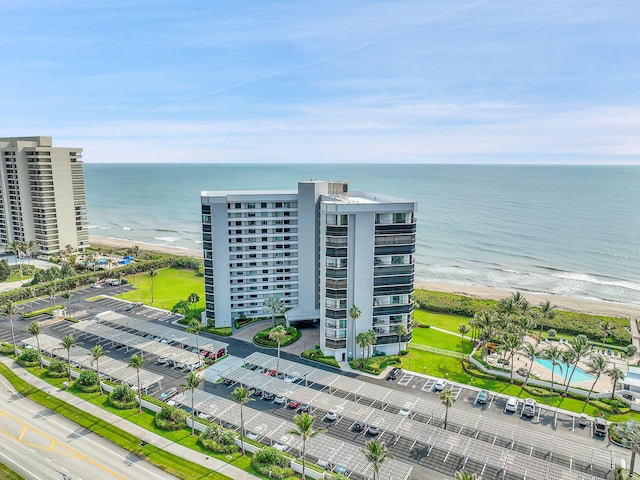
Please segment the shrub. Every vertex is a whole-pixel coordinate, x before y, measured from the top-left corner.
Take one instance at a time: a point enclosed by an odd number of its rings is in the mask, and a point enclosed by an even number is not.
[[[269,339],[269,333],[272,328],[269,328],[259,332],[255,335],[253,340],[255,344],[264,347],[268,347],[275,348],[278,346],[276,342]],[[301,334],[299,330],[294,327],[285,327],[287,332],[287,337],[282,341],[281,346],[282,347],[286,346],[291,344],[300,338]]]
[[[351,367],[355,369],[363,370],[370,373],[377,374],[389,365],[401,363],[401,361],[398,355],[392,355],[388,356],[384,355],[378,355],[378,356],[365,359],[357,359],[350,362]]]
[[[12,355],[14,352],[14,348],[12,345],[4,343],[3,342],[0,346],[0,353],[6,355]]]
[[[109,404],[116,408],[121,409],[129,409],[134,408],[138,406],[136,399],[136,394],[134,390],[127,384],[120,384],[110,393],[108,398]]]
[[[627,346],[627,355],[631,357],[632,356],[636,353],[637,349],[636,345],[630,344]]]
[[[174,431],[182,428],[186,428],[186,419],[188,415],[186,411],[175,406],[166,405],[155,415],[155,422],[158,427],[165,430]]]
[[[80,374],[78,379],[74,385],[78,388],[84,392],[89,393],[94,392],[99,390],[99,380],[97,372],[90,370],[83,370]]]
[[[285,479],[295,474],[289,466],[290,464],[290,459],[274,447],[265,447],[256,452],[251,461],[251,465],[259,472],[263,475],[278,479]]]
[[[217,424],[214,424],[206,428],[208,429],[201,433],[198,440],[204,447],[217,453],[231,453],[237,451],[238,448],[235,442],[236,437],[236,433]]]
[[[557,334],[557,331],[554,329],[549,329],[547,333],[548,333],[549,338],[555,338]]]
[[[22,353],[17,359],[17,362],[21,365],[26,367],[30,367],[35,366],[39,364],[39,357],[37,349],[25,349]]]
[[[48,376],[55,378],[59,378],[64,377],[68,375],[67,369],[67,365],[65,362],[58,360],[52,360],[47,370]]]

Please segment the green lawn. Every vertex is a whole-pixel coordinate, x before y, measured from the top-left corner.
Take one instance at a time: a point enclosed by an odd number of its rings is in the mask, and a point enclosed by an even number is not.
[[[194,270],[167,268],[157,271],[157,275],[153,280],[154,286],[153,290],[154,296],[154,303],[151,302],[151,278],[144,273],[128,276],[129,283],[135,286],[135,290],[116,295],[119,298],[135,302],[139,301],[149,305],[169,310],[180,300],[186,300],[191,293],[195,293],[200,297],[200,301],[195,307],[199,309],[204,309],[204,278],[196,276]]]
[[[447,314],[434,313],[421,310],[414,310],[414,320],[419,323],[436,327],[456,333],[458,332],[458,326],[461,324],[468,324],[471,318],[467,317]]]
[[[414,328],[413,331],[412,344],[426,345],[457,352],[461,352],[461,336],[458,334],[454,335],[436,330],[431,328]],[[472,350],[472,344],[471,339],[465,335],[464,350],[468,355]]]

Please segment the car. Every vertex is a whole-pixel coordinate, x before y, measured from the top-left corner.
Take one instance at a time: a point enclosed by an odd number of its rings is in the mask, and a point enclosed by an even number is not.
[[[245,436],[249,439],[255,441],[257,441],[258,437],[259,436],[255,433],[251,432],[247,432]]]
[[[283,451],[287,448],[287,446],[283,444],[279,443],[275,443],[272,447],[282,452]]]
[[[274,394],[270,392],[266,392],[266,391],[262,393],[262,399],[265,400],[273,400],[274,398]]]
[[[282,395],[277,395],[274,400],[274,403],[284,405],[286,402],[286,398]]]
[[[373,436],[377,436],[380,432],[380,428],[379,425],[375,424],[371,424],[367,430],[367,433]]]
[[[400,416],[405,417],[409,417],[411,413],[410,406],[411,405],[406,405],[402,407],[398,413]]]
[[[607,423],[604,419],[600,417],[596,417],[594,420],[594,435],[597,436],[605,437],[607,434]]]
[[[103,288],[101,287],[103,286],[98,283],[93,283],[92,285],[91,283],[91,288],[96,289]]]
[[[254,391],[254,395],[257,396],[262,396],[263,394],[263,390],[259,389],[255,389]]]
[[[210,420],[211,416],[203,412],[199,412],[201,413],[198,413],[198,417],[202,419],[209,420]]]
[[[509,397],[507,400],[504,410],[505,414],[507,412],[516,412],[519,404],[519,401],[517,397]]]
[[[356,421],[353,425],[353,430],[359,432],[361,432],[365,430],[366,426],[366,424],[362,422],[358,421]]]
[[[403,370],[402,368],[397,367],[392,369],[388,377],[390,380],[394,380],[396,379],[402,374]]]
[[[336,420],[338,415],[337,414],[335,411],[331,410],[329,411],[328,411],[326,415],[326,419],[330,421],[334,421]]]
[[[536,401],[534,399],[530,398],[526,398],[524,401],[523,407],[521,415],[527,417],[533,417],[535,414],[536,405]]]
[[[287,406],[292,409],[296,409],[300,406],[300,402],[294,401],[293,400],[288,402]]]
[[[329,466],[329,462],[326,460],[322,459],[318,459],[318,460],[316,463],[316,464],[324,469],[327,469]]]
[[[176,387],[172,387],[161,394],[159,398],[163,401],[167,401],[170,398],[178,393],[178,389]]]
[[[299,408],[300,412],[310,412],[310,405],[306,404],[301,404]]]
[[[445,389],[445,388],[447,384],[446,380],[442,379],[438,379],[434,385],[433,389],[435,392],[439,392]]]
[[[476,399],[476,403],[482,404],[486,404],[488,400],[489,394],[489,392],[485,390],[482,390],[477,394]]]
[[[165,364],[169,361],[168,360],[166,357],[158,357],[157,361],[155,362],[158,364]]]

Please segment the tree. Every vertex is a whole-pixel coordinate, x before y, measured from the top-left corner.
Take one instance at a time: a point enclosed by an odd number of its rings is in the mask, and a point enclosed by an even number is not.
[[[539,336],[542,337],[543,330],[545,322],[549,320],[554,318],[555,314],[555,306],[551,304],[552,303],[548,300],[540,303],[539,310],[541,315],[540,318],[540,332]]]
[[[193,371],[191,371],[186,378],[186,383],[182,387],[186,390],[191,391],[191,416],[192,430],[191,435],[195,435],[195,419],[194,400],[195,390],[200,386],[203,381],[203,379],[200,375]]]
[[[11,276],[11,270],[8,262],[5,258],[0,261],[0,281],[4,282],[5,281]]]
[[[313,429],[313,425],[315,420],[315,417],[303,411],[300,415],[295,415],[294,420],[297,428],[288,432],[290,434],[301,437],[303,442],[302,455],[302,478],[305,479],[306,444],[307,440],[325,431],[324,428]]]
[[[530,359],[530,365],[528,371],[527,376],[525,380],[524,385],[526,385],[530,377],[533,366],[535,359],[540,353],[538,349],[536,344],[529,342],[523,342],[522,346],[519,351]]]
[[[502,342],[502,346],[505,351],[510,353],[508,359],[510,366],[510,382],[513,383],[513,377],[514,363],[513,358],[516,353],[522,347],[523,343],[523,335],[519,332],[506,332],[503,337]]]
[[[394,459],[389,453],[387,448],[383,442],[373,439],[365,442],[365,449],[363,452],[368,462],[372,464],[374,471],[373,480],[379,480],[379,472],[381,464],[387,459]]]
[[[142,367],[144,360],[142,355],[133,354],[130,358],[127,366],[135,369],[137,377],[137,387],[138,391],[137,391],[139,399],[138,404],[138,413],[142,413],[142,405],[140,375],[140,371]]]
[[[357,319],[361,316],[361,311],[355,304],[351,306],[349,311],[349,315],[352,320],[353,338],[354,342],[353,343],[353,358],[356,359],[356,327]]]
[[[629,474],[628,478],[633,478],[635,467],[635,460],[637,452],[640,450],[640,423],[634,420],[629,420],[623,424],[623,427],[619,431],[624,444],[631,450],[631,457],[629,469]]]
[[[597,382],[603,373],[605,373],[607,370],[608,363],[604,356],[600,354],[594,354],[591,358],[587,365],[589,373],[595,376],[595,379],[590,390],[586,401],[588,402]]]
[[[90,354],[92,358],[91,363],[95,361],[96,365],[96,372],[98,376],[98,382],[101,396],[104,393],[102,388],[102,384],[100,379],[99,364],[99,359],[107,353],[100,344],[96,344],[90,349]]]
[[[481,477],[474,473],[468,473],[464,469],[456,471],[455,476],[455,480],[481,480]]]
[[[268,336],[269,340],[277,342],[277,365],[276,372],[279,372],[279,366],[281,347],[281,342],[287,337],[288,333],[286,329],[283,325],[278,325],[270,330]]]
[[[579,362],[588,354],[591,349],[587,337],[581,334],[571,339],[568,345],[568,358],[572,359],[572,362],[566,362],[568,365],[572,363],[572,368],[566,383],[566,386],[563,394],[566,395],[571,382],[571,380]]]
[[[440,393],[439,399],[445,408],[444,430],[447,428],[448,415],[448,411],[451,406],[456,402],[456,399],[451,388],[444,390]]]
[[[200,357],[199,340],[199,333],[205,328],[202,323],[195,319],[192,319],[189,323],[186,330],[189,333],[193,333],[196,338],[196,346],[199,364],[202,366],[201,355]]]
[[[49,298],[50,306],[50,308],[52,308],[54,299],[57,292],[57,287],[58,286],[53,283],[51,283],[45,287],[44,291]]]
[[[376,330],[371,329],[366,332],[365,332],[368,338],[368,344],[369,350],[368,357],[371,358],[371,347],[377,344],[377,335],[375,331]]]
[[[368,334],[365,332],[359,332],[356,337],[356,341],[358,345],[362,350],[362,358],[365,358],[365,354],[364,350],[369,344],[370,339]]]
[[[172,307],[171,312],[174,313],[184,315],[182,316],[187,317],[190,311],[190,307],[189,304],[186,300],[182,299],[181,299]]]
[[[19,260],[22,247],[22,245],[20,241],[14,239],[5,247],[7,251],[14,253],[16,265],[20,265],[20,279],[23,275],[22,268],[22,264]]]
[[[158,273],[155,269],[151,269],[147,272],[147,276],[151,279],[151,302],[153,305],[154,301],[154,279],[158,274]]]
[[[32,257],[33,253],[39,249],[39,244],[34,240],[30,240],[26,242],[25,242],[24,246],[25,248],[25,252],[29,257],[29,264]]]
[[[16,305],[11,301],[9,300],[5,302],[2,308],[2,313],[8,318],[10,325],[11,334],[12,342],[14,350],[14,356],[16,357],[18,356],[15,338],[14,327],[13,322],[13,318],[18,312]]]
[[[245,455],[244,442],[245,431],[244,430],[243,405],[248,402],[253,400],[247,388],[243,387],[238,387],[233,390],[232,395],[233,399],[240,404],[241,435],[241,448],[243,457]]]
[[[63,298],[67,300],[67,308],[70,309],[70,303],[72,295],[71,289],[59,295]]]
[[[461,346],[462,360],[464,360],[464,338],[471,330],[471,328],[466,324],[461,324],[458,326],[458,330],[461,335]]]
[[[606,341],[610,336],[613,332],[614,328],[612,323],[609,321],[605,321],[607,322],[601,322],[598,324],[598,328],[599,328],[602,334],[602,343],[606,343]]]
[[[401,348],[401,343],[402,337],[407,335],[409,332],[409,330],[406,323],[400,323],[395,327],[394,331],[397,336],[398,334],[398,354],[400,354]]]
[[[67,362],[68,374],[69,382],[71,382],[71,369],[70,354],[70,350],[75,346],[80,344],[72,334],[68,334],[63,337],[59,347],[67,351]]]
[[[27,327],[27,332],[32,335],[36,337],[37,346],[38,350],[38,360],[40,364],[41,368],[43,368],[43,365],[39,340],[39,336],[42,332],[43,328],[40,322],[33,320]]]
[[[199,301],[200,301],[200,297],[195,293],[191,293],[187,298],[187,302],[192,305],[193,312],[194,318],[196,314],[196,306]]]
[[[285,312],[285,306],[283,301],[278,295],[274,294],[268,297],[264,300],[263,305],[265,312],[271,314],[272,320],[272,327],[275,327],[275,315]]]
[[[562,374],[562,352],[557,345],[552,345],[543,351],[543,358],[551,361],[552,367],[551,388],[551,392],[553,396],[554,390],[554,376],[556,365]]]
[[[611,395],[611,399],[614,398],[617,382],[625,378],[625,373],[621,369],[615,366],[605,372],[613,382],[613,386]]]

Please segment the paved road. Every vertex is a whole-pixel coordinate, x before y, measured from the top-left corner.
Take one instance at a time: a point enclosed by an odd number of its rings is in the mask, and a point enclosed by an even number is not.
[[[135,478],[144,478],[150,480],[168,480],[177,478],[118,447],[109,441],[82,428],[73,422],[37,404],[14,392],[12,386],[0,378],[0,458],[2,462],[28,479],[56,480],[111,479],[125,480]]]

